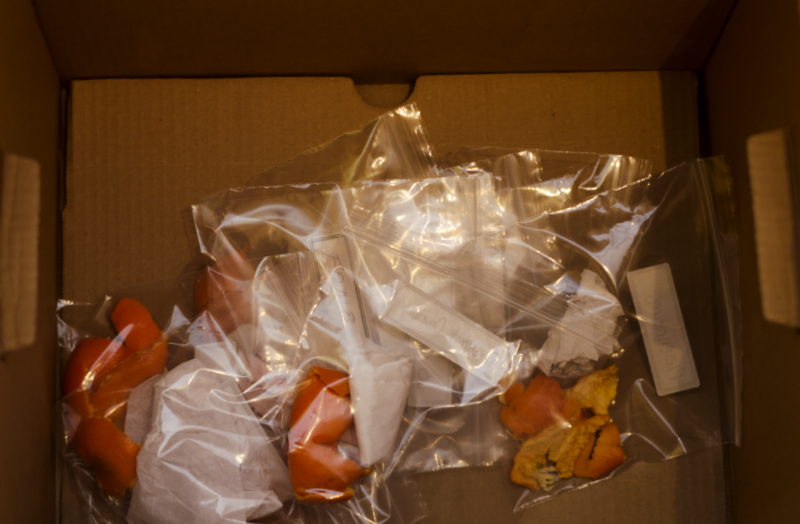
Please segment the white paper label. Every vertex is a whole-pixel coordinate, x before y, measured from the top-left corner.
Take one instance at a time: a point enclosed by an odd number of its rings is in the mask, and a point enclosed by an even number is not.
[[[627,276],[655,383],[658,395],[663,396],[698,387],[700,383],[689,342],[669,264],[665,263],[655,266],[630,272]]]
[[[387,308],[383,319],[491,385],[497,384],[510,365],[517,346],[509,343],[491,333],[479,325],[442,304],[413,286],[399,284]]]

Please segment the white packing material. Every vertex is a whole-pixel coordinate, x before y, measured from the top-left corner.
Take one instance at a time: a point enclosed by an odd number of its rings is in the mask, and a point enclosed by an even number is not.
[[[288,469],[243,398],[233,377],[217,369],[210,369],[198,359],[192,359],[171,370],[155,384],[152,429],[145,439],[137,460],[137,479],[128,515],[130,522],[137,524],[166,524],[192,522],[197,524],[242,523],[276,512],[292,495]]]
[[[130,439],[137,443],[142,443],[147,435],[151,430],[153,402],[155,393],[155,384],[164,376],[160,374],[148,379],[137,386],[132,390],[129,398],[127,404],[125,423],[125,432]]]
[[[596,362],[614,352],[619,346],[615,335],[618,317],[623,316],[623,309],[617,298],[608,291],[602,279],[593,271],[587,269],[582,272],[580,285],[576,293],[568,300],[566,312],[558,324],[566,329],[551,328],[539,354],[538,367],[550,376],[569,378],[580,376],[593,371]],[[574,333],[580,332],[582,337]]]
[[[350,389],[361,464],[366,465],[376,464],[386,459],[393,449],[406,404],[411,382],[412,366],[409,347],[401,344],[390,344],[395,347],[386,347],[391,338],[383,329],[380,335],[385,347],[378,347],[368,339],[363,349],[358,347],[344,348],[350,371]]]

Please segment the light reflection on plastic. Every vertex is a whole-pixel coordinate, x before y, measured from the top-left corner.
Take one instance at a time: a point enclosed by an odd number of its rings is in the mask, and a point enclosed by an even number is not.
[[[385,162],[385,158],[383,157],[378,157],[373,161],[372,166],[373,169],[377,169],[381,167]]]

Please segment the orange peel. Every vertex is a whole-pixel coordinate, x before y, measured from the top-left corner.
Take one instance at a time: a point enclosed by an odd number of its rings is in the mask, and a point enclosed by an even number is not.
[[[562,418],[561,412],[565,404],[564,393],[557,381],[540,373],[531,382],[527,388],[522,389],[520,384],[516,384],[510,387],[505,394],[505,398],[508,405],[503,407],[501,411],[501,422],[520,440],[534,435]]]
[[[354,493],[350,486],[353,482],[370,473],[370,469],[362,469],[354,462],[339,454],[335,443],[327,444],[308,443],[300,448],[290,451],[288,459],[291,480],[295,496],[301,501],[317,503],[331,503],[343,501],[350,499]]]
[[[161,338],[162,333],[153,320],[151,315],[147,308],[137,301],[129,298],[121,298],[111,314],[111,319],[117,332],[124,335],[125,343],[125,351],[122,358],[126,358],[152,345]]]
[[[103,338],[86,338],[81,341],[71,353],[64,372],[63,389],[67,404],[83,417],[90,417],[94,410],[89,402],[89,391],[93,382],[102,380],[105,375],[120,361],[123,355],[123,348],[121,343]]]
[[[114,420],[124,415],[126,404],[132,390],[147,379],[160,373],[166,365],[168,344],[166,339],[162,338],[149,348],[141,351],[121,361],[117,366],[96,389],[88,399],[94,408],[94,414]]]
[[[290,417],[289,446],[289,471],[294,492],[298,500],[317,503],[329,503],[347,500],[353,496],[352,483],[371,472],[369,468],[362,468],[354,462],[339,454],[336,443],[352,424],[353,419],[349,399],[349,385],[348,376],[338,371],[316,367],[309,371],[305,380],[299,386]]]
[[[598,479],[625,462],[626,458],[622,446],[621,438],[618,426],[613,423],[608,423],[600,429],[597,438],[592,440],[581,452],[576,460],[573,471],[575,476],[594,479]]]
[[[98,484],[110,497],[119,498],[124,497],[126,490],[134,486],[136,479],[136,459],[140,449],[140,444],[135,443],[108,419],[97,417],[90,417],[81,424],[77,441],[78,453],[85,464],[94,468]]]

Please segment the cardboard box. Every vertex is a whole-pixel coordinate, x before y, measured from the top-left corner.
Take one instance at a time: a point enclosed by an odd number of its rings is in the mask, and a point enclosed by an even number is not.
[[[54,299],[95,300],[105,291],[175,276],[190,257],[181,215],[186,206],[212,191],[243,183],[255,174],[371,119],[407,98],[418,103],[439,155],[468,144],[608,152],[648,157],[657,170],[703,154],[724,154],[732,167],[740,221],[745,354],[743,448],[714,450],[659,464],[638,464],[619,477],[514,515],[506,471],[499,467],[449,471],[419,477],[432,513],[427,522],[584,522],[766,522],[788,520],[797,482],[790,465],[800,464],[794,421],[800,399],[790,387],[800,356],[796,331],[764,322],[760,312],[745,153],[747,135],[800,123],[798,56],[800,49],[800,18],[794,1],[725,0],[585,3],[578,0],[429,3],[415,1],[395,6],[349,0],[332,5],[278,5],[252,0],[231,3],[143,0],[132,5],[97,1],[9,0],[0,5],[0,148],[37,159],[43,164],[39,327],[37,344],[0,362],[0,511],[4,522],[86,522],[65,478],[57,480],[53,437],[56,334],[53,319]]]

